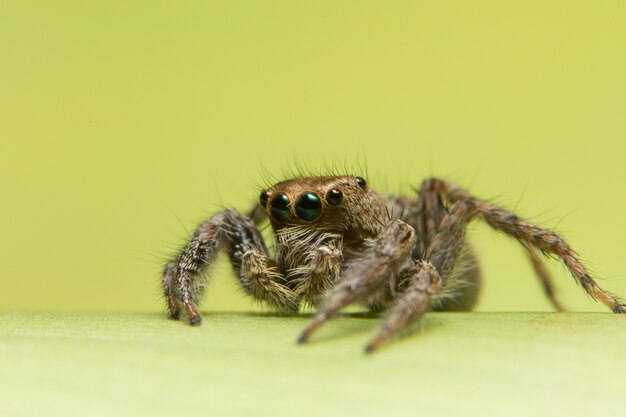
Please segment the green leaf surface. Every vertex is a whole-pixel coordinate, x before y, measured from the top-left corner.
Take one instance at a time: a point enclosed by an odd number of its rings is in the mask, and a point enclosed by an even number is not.
[[[623,415],[626,405],[626,317],[597,313],[429,313],[416,333],[391,343],[371,356],[361,351],[381,320],[357,313],[345,314],[323,326],[308,345],[298,347],[294,340],[310,316],[283,316],[267,313],[206,313],[202,327],[191,327],[181,322],[169,321],[159,314],[5,314],[0,316],[0,416],[8,416],[273,416],[442,416]]]

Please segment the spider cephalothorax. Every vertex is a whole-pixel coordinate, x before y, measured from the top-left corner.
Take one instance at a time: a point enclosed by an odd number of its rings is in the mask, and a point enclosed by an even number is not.
[[[371,237],[376,235],[384,225],[379,220],[387,216],[385,200],[369,188],[362,177],[315,177],[281,182],[274,185],[261,193],[260,200],[260,206],[268,217],[275,232],[285,227],[300,226],[341,233],[357,233],[364,237]]]
[[[166,265],[162,281],[170,318],[179,318],[183,307],[191,325],[202,322],[197,307],[205,283],[204,272],[211,264],[220,248],[227,252],[241,285],[248,294],[281,310],[297,312],[302,302],[313,305],[319,310],[298,340],[304,343],[316,328],[350,303],[360,301],[375,311],[388,310],[386,322],[367,346],[367,352],[376,349],[382,341],[430,309],[451,310],[470,310],[476,301],[480,280],[478,265],[464,238],[467,223],[477,218],[520,241],[529,256],[549,298],[557,309],[562,310],[554,295],[551,279],[543,265],[540,252],[562,259],[574,278],[592,298],[602,302],[615,313],[626,313],[626,307],[613,296],[600,288],[585,269],[571,247],[555,233],[524,221],[511,212],[477,198],[450,182],[432,178],[424,181],[416,198],[380,195],[371,189],[363,178],[355,176],[324,176],[292,179],[278,183],[262,191],[257,205],[248,217],[232,209],[218,213],[201,224],[178,256]],[[275,235],[273,257],[256,226],[268,218]]]

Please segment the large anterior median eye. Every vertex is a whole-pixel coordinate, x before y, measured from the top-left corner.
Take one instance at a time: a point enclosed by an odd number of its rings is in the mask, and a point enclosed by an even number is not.
[[[301,219],[308,221],[312,221],[316,219],[320,216],[321,212],[321,202],[319,197],[315,194],[311,192],[304,192],[299,198],[297,202],[295,207],[296,213]]]
[[[290,214],[288,206],[289,204],[289,198],[284,194],[282,193],[277,195],[271,200],[270,207],[270,211],[272,216],[277,220],[281,222],[287,220]]]

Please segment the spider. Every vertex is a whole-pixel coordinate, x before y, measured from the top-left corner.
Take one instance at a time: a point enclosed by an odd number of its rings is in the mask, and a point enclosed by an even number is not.
[[[317,311],[298,339],[298,343],[305,343],[316,329],[350,303],[363,302],[372,312],[386,311],[385,322],[366,346],[366,352],[373,352],[389,337],[430,310],[449,311],[470,310],[477,300],[480,283],[480,273],[474,253],[465,240],[465,231],[469,221],[479,219],[519,241],[531,261],[547,295],[557,310],[563,310],[554,294],[552,282],[542,262],[540,253],[560,258],[576,281],[593,299],[601,302],[615,313],[626,313],[626,305],[600,287],[589,274],[572,248],[557,234],[521,219],[512,212],[473,196],[460,187],[446,180],[431,178],[423,181],[416,197],[384,196],[371,189],[361,176],[318,176],[296,178],[280,182],[262,191],[257,205],[247,216],[234,210],[222,211],[204,221],[197,229],[179,255],[165,266],[162,283],[170,319],[179,319],[183,309],[191,325],[200,325],[201,316],[197,308],[206,280],[204,272],[211,266],[219,249],[226,252],[242,287],[250,295],[282,311],[297,312],[302,302],[316,307]],[[275,255],[271,255],[257,227],[268,218],[275,236]]]

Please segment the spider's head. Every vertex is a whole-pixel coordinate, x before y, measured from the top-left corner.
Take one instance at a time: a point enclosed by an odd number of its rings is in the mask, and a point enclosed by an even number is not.
[[[275,230],[294,225],[309,225],[313,228],[318,228],[336,231],[344,231],[354,228],[359,228],[363,215],[367,216],[370,212],[369,208],[378,200],[376,193],[370,190],[364,178],[356,176],[327,176],[319,177],[296,178],[278,183],[261,192],[260,203]]]

